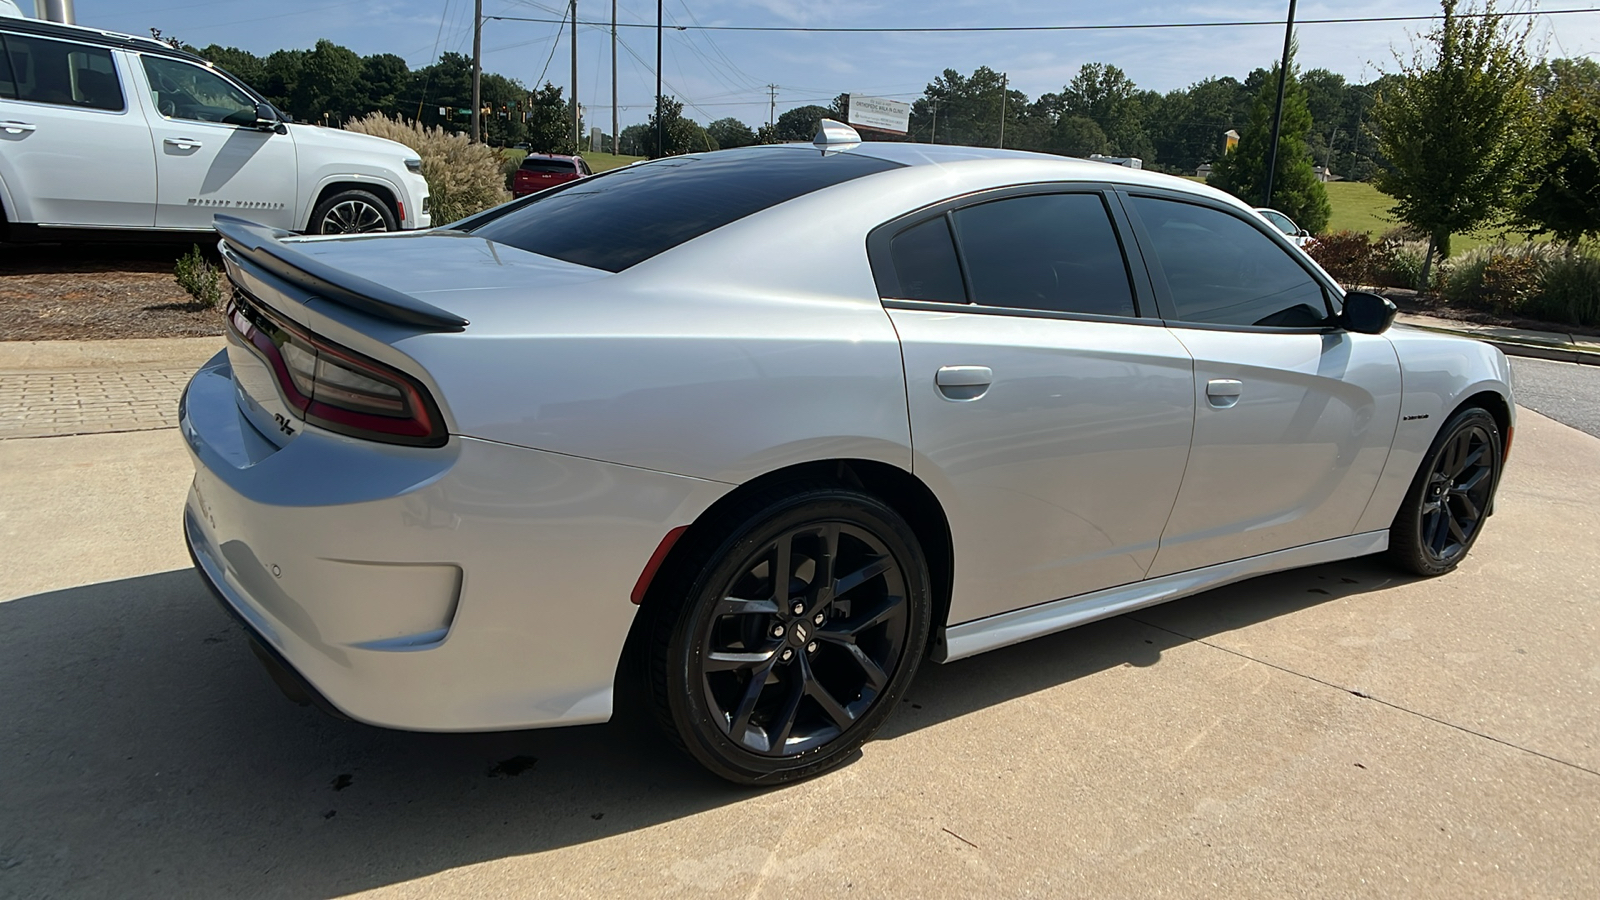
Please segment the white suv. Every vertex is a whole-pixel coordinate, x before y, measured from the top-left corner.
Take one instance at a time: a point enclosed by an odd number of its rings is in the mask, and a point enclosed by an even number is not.
[[[50,240],[105,236],[105,229],[168,232],[210,231],[214,213],[225,212],[280,229],[318,233],[344,233],[429,227],[428,189],[414,151],[397,142],[335,129],[290,123],[263,97],[200,58],[153,40],[34,20],[0,16],[0,240]]]

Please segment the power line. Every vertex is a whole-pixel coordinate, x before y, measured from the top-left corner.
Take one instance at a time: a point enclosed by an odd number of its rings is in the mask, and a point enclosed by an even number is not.
[[[1229,21],[1010,26],[884,27],[821,27],[801,26],[673,25],[672,30],[689,31],[772,32],[779,33],[850,33],[873,34],[924,33],[1047,32],[1100,31],[1285,26],[1285,20],[1234,20]],[[1443,20],[1443,15],[1413,15],[1330,18],[1296,20],[1299,26],[1314,25],[1422,22]],[[1594,13],[1600,12],[1600,7],[1556,10],[1529,10],[1488,13],[1457,14],[1456,18],[1485,18],[1491,15],[1508,18]],[[551,19],[499,15],[485,17],[499,20],[550,23]],[[617,22],[619,28],[655,28],[655,24]],[[580,22],[587,26],[603,25],[608,28],[610,23]]]

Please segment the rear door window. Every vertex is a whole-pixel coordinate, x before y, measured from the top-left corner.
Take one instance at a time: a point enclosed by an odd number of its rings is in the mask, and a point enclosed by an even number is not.
[[[1166,283],[1178,321],[1233,326],[1289,327],[1319,327],[1331,312],[1322,286],[1278,244],[1240,216],[1206,206],[1146,196],[1128,198],[1142,223]]]
[[[110,49],[9,33],[1,38],[10,71],[0,70],[0,79],[9,76],[11,94],[18,100],[64,106],[107,111],[122,111],[126,106]],[[0,93],[5,90],[5,82],[0,80]]]
[[[958,260],[946,217],[940,216],[898,233],[890,242],[890,253],[898,286],[894,296],[898,299],[957,303],[968,302]]]
[[[1130,317],[1136,315],[1133,290],[1126,261],[1103,198],[1097,193],[1051,193],[1005,198],[957,210],[951,215],[970,283],[973,302],[983,305],[1071,313]]]

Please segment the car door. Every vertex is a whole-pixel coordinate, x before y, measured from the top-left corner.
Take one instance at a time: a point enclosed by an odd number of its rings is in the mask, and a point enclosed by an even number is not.
[[[1151,563],[1181,480],[1194,415],[1192,363],[1180,342],[1155,317],[1140,317],[1140,304],[1150,305],[1148,282],[1136,282],[1126,261],[1112,208],[1101,189],[1063,187],[996,194],[946,205],[879,228],[869,241],[881,296],[901,339],[916,471],[935,491],[948,515],[955,553],[951,624],[1142,579]]]
[[[15,221],[57,226],[150,228],[155,222],[156,172],[149,127],[138,105],[132,102],[125,55],[104,47],[7,32],[0,36],[0,173],[13,200]]]
[[[1386,337],[1348,332],[1330,325],[1336,289],[1317,275],[1262,220],[1223,204],[1171,195],[1129,191],[1125,197],[1167,326],[1195,359],[1195,433],[1184,480],[1150,575],[1155,577],[1352,534],[1382,472],[1397,425],[1401,387],[1397,354]]]
[[[298,178],[295,146],[291,134],[256,128],[256,99],[217,73],[187,61],[151,54],[141,54],[138,76],[145,84],[141,97],[152,123],[159,182],[156,224],[163,229],[209,230],[216,212],[241,216],[273,228],[296,229],[306,224],[293,221],[297,205]]]

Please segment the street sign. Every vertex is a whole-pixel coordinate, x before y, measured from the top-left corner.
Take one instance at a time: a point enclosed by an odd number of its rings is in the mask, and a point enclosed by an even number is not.
[[[901,134],[906,134],[908,130],[911,105],[905,102],[854,94],[849,94],[848,124]]]

